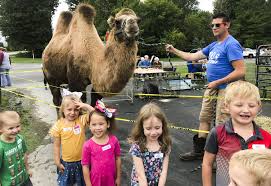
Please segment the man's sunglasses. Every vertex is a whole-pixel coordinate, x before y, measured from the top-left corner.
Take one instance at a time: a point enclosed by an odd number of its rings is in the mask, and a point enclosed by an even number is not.
[[[216,24],[211,24],[211,28],[214,29],[220,28],[221,25],[226,23],[218,23]]]

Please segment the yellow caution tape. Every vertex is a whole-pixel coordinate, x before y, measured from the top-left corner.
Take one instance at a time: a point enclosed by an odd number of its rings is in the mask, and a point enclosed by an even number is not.
[[[12,91],[19,89],[34,89],[41,88],[45,88],[45,86],[41,85],[34,85],[36,86],[32,86],[20,87],[10,87],[6,89],[9,90],[14,90]]]
[[[42,72],[42,70],[41,69],[37,69],[35,70],[10,70],[9,72],[10,74],[23,73],[37,72]]]
[[[30,96],[27,96],[23,94],[15,92],[11,90],[5,88],[1,88],[1,90],[3,90],[7,92],[9,92],[18,96],[24,97],[29,99],[34,100],[34,101],[43,103],[55,108],[59,108],[59,107],[44,101]]]
[[[173,129],[182,130],[194,132],[199,133],[207,133],[208,135],[209,131],[200,130],[196,129],[187,128],[183,127],[179,127],[175,126],[172,124],[171,123],[168,127]],[[116,120],[121,121],[129,122],[134,123],[135,121],[136,120],[132,120],[121,118],[115,118]]]
[[[0,72],[0,74],[12,74],[23,73],[38,72],[42,72],[42,70],[40,69],[38,70],[11,70],[8,72]]]
[[[170,128],[181,130],[183,130],[199,133],[207,133],[208,135],[209,131],[200,130],[196,129],[187,128],[183,127],[178,127],[173,125],[169,125],[169,129]]]
[[[3,88],[0,89],[1,90],[3,90],[14,94],[19,96],[23,97],[39,102],[44,103],[50,106],[55,108],[59,108],[59,107],[44,101],[30,96],[27,96],[23,94],[15,92],[9,89]],[[209,133],[209,131],[200,130],[196,129],[181,127],[176,126],[172,124],[171,125],[170,123],[169,128],[180,130],[182,130],[189,131],[199,133]],[[136,120],[132,120],[121,118],[116,118],[116,120],[121,121],[129,122],[134,123],[135,121]]]
[[[59,107],[44,101],[30,96],[27,96],[23,94],[15,92],[9,89],[3,88],[0,89],[3,90],[7,92],[9,92],[18,96],[24,97],[38,102],[44,103],[50,106],[55,108],[59,108]],[[169,124],[169,128],[181,130],[191,131],[193,132],[208,133],[208,131],[204,131],[195,129],[180,127],[175,126],[171,124],[170,126]],[[135,121],[136,120],[132,120],[121,118],[116,118],[116,120],[121,121],[129,122],[134,123]]]
[[[138,96],[155,97],[166,97],[171,98],[169,97],[178,98],[195,98],[199,99],[204,98],[216,99],[220,99],[219,97],[215,96],[204,96],[186,95],[181,95],[163,94],[149,94],[139,93],[135,93],[134,96]],[[94,92],[100,94],[117,95],[124,95],[120,93],[105,92]],[[17,77],[13,75],[13,77],[31,82],[37,83],[41,83],[38,81],[36,81],[24,78]],[[262,101],[271,101],[271,98],[261,98]],[[48,84],[48,86],[49,86],[61,89],[64,87],[60,87]],[[86,91],[82,91],[83,93],[87,93],[91,94],[93,92]],[[47,86],[43,86],[44,88]],[[27,71],[22,71],[25,72]]]
[[[215,96],[202,96],[186,95],[179,95],[163,94],[149,94],[137,93],[133,95],[138,96],[148,96],[152,97],[150,96],[157,97],[171,97],[186,98],[207,98],[216,99],[220,99],[219,97]]]

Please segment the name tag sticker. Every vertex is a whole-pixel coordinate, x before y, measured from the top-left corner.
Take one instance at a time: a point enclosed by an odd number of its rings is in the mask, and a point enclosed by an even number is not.
[[[255,150],[260,149],[265,149],[266,148],[264,144],[252,144],[252,149],[257,149]]]
[[[109,144],[107,145],[102,147],[102,150],[105,151],[109,149],[111,149],[111,145]]]
[[[74,126],[73,131],[75,132],[73,133],[77,135],[80,134],[81,130],[81,129],[79,125],[75,125],[77,126]]]
[[[163,158],[163,153],[158,153],[154,154],[154,157],[157,158]]]
[[[72,131],[72,128],[70,127],[65,127],[67,128],[63,128],[64,133],[65,132]]]

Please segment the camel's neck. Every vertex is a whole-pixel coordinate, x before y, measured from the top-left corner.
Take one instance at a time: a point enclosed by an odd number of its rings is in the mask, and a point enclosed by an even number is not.
[[[106,46],[103,60],[99,62],[100,64],[95,71],[96,76],[99,76],[99,78],[92,76],[92,82],[95,87],[100,87],[97,85],[105,85],[98,89],[96,88],[96,91],[102,91],[107,92],[105,91],[118,92],[122,90],[133,74],[135,68],[137,51],[137,45],[135,41],[128,44],[124,42],[119,42],[109,37],[109,40]]]

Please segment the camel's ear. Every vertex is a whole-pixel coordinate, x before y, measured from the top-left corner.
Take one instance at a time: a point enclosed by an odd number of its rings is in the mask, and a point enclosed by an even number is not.
[[[107,23],[108,23],[110,28],[113,28],[115,24],[115,18],[112,16],[110,16],[107,21]]]

